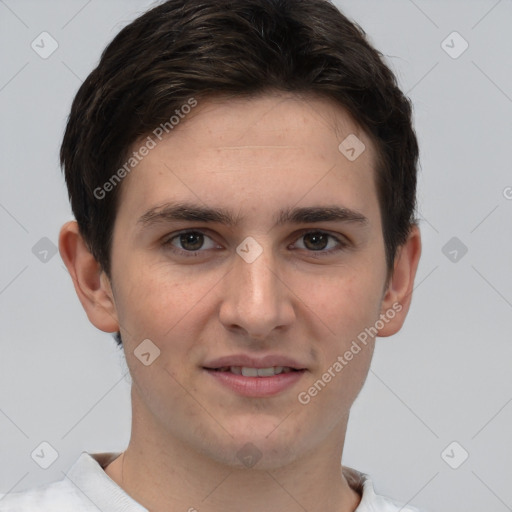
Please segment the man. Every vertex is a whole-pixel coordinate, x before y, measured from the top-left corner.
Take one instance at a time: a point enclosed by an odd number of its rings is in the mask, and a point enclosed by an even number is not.
[[[132,379],[132,436],[124,453],[91,454],[84,452],[62,481],[5,496],[0,502],[1,511],[250,511],[273,510],[322,512],[413,511],[375,493],[370,478],[341,464],[350,409],[368,374],[376,336],[391,336],[401,328],[409,307],[421,246],[414,215],[418,149],[409,104],[377,51],[368,44],[362,31],[325,0],[171,0],[149,11],[122,30],[105,51],[98,66],[83,83],[74,100],[60,153],[75,219],[62,227],[58,246],[88,318],[99,330],[114,333],[125,354]]]

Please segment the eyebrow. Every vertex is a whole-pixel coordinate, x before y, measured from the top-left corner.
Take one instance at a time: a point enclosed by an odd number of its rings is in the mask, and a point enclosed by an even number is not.
[[[175,221],[190,221],[221,224],[231,227],[237,226],[243,219],[240,215],[236,215],[233,211],[222,208],[213,208],[190,203],[166,203],[149,209],[138,219],[137,223],[143,230],[157,224]],[[369,224],[368,218],[356,211],[348,208],[333,205],[327,206],[291,207],[280,210],[274,218],[275,222],[274,227],[278,227],[287,224],[317,223],[333,221],[355,223],[365,225]]]

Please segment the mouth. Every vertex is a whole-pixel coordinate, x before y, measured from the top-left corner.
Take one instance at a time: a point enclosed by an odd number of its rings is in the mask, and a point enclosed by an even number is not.
[[[297,362],[287,357],[275,356],[269,356],[257,359],[241,355],[239,356],[221,358],[210,362],[201,368],[212,378],[211,383],[231,393],[248,398],[270,398],[291,391],[303,377],[307,370]]]
[[[295,372],[302,372],[306,370],[302,369],[298,369],[286,366],[274,366],[263,368],[240,366],[223,366],[225,367],[213,368],[204,367],[204,369],[216,372],[225,372],[246,377],[272,377],[277,375]]]

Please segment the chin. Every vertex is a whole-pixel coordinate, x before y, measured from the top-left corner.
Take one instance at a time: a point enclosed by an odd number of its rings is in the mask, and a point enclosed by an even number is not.
[[[279,423],[261,422],[259,426],[255,426],[253,421],[252,426],[244,428],[241,424],[236,431],[229,429],[233,437],[229,440],[225,438],[225,443],[217,442],[210,446],[208,450],[209,456],[218,462],[237,469],[271,470],[280,468],[296,461],[303,452],[304,445],[297,436],[284,429],[279,433],[280,426],[276,427]]]

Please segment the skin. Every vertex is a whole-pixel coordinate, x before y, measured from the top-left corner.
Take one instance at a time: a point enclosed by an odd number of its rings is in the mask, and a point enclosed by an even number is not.
[[[350,409],[366,379],[374,347],[374,338],[305,406],[296,397],[313,385],[362,332],[398,303],[403,308],[379,330],[379,336],[389,336],[400,330],[408,310],[421,247],[419,230],[413,227],[406,243],[398,251],[392,276],[388,281],[380,213],[375,184],[375,150],[371,141],[342,108],[326,99],[274,93],[251,99],[204,101],[146,156],[124,180],[113,235],[111,281],[86,248],[74,220],[61,227],[59,249],[90,322],[103,332],[121,331],[127,363],[132,377],[132,436],[126,451],[106,468],[106,473],[137,501],[150,510],[255,511],[267,509],[293,511],[354,512],[361,497],[350,487],[340,465]],[[210,359],[241,353],[256,356],[279,354],[293,357],[308,369],[293,387],[268,398],[245,398],[220,384],[201,367]],[[174,200],[230,209],[243,218],[237,226],[191,221],[160,222],[143,230],[137,221],[149,208]],[[335,221],[274,226],[274,216],[282,207],[333,206],[349,208],[368,218],[366,223]],[[337,149],[341,141],[352,132],[367,146],[364,152],[352,163]],[[133,353],[143,339],[149,339],[161,350],[158,358],[145,367]],[[263,252],[253,263],[246,263],[235,250],[248,235],[259,243]],[[244,467],[236,453],[250,441],[262,456],[253,468]],[[188,245],[178,237],[165,247],[164,242],[183,229],[199,230],[205,235],[203,246],[197,239]],[[300,230],[323,231],[347,243],[339,252],[327,252],[339,244],[331,238],[326,246]],[[196,250],[196,257],[175,254],[171,249]]]

